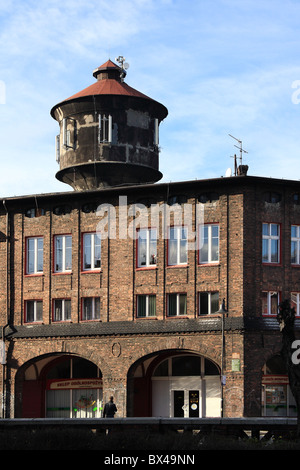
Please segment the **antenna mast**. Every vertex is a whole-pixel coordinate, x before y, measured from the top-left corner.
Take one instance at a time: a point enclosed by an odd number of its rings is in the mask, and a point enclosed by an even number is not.
[[[236,148],[239,148],[240,152],[240,165],[242,165],[242,155],[244,151],[244,153],[248,153],[247,151],[242,148],[242,141],[238,139],[230,134],[227,134],[231,137],[236,140],[239,144],[239,146],[235,145]],[[236,155],[234,155],[235,165],[235,177],[237,173]]]

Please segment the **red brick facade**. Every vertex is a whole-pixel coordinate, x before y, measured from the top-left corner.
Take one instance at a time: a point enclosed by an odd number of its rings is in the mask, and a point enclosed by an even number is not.
[[[0,218],[0,271],[1,275],[0,294],[1,321],[6,350],[6,365],[2,365],[5,416],[10,417],[45,415],[42,397],[32,411],[24,405],[25,389],[39,382],[41,388],[35,387],[33,392],[40,398],[43,393],[41,371],[51,361],[62,356],[81,357],[97,365],[102,375],[104,400],[113,394],[118,406],[118,416],[151,416],[153,407],[150,383],[154,365],[165,357],[181,354],[196,354],[213,362],[226,379],[223,389],[223,415],[228,417],[261,416],[261,387],[264,364],[281,350],[281,338],[276,319],[271,315],[262,315],[262,291],[279,291],[282,298],[290,298],[291,293],[300,291],[299,266],[291,266],[291,225],[300,225],[300,207],[292,196],[300,190],[297,182],[273,180],[248,176],[237,177],[182,183],[149,185],[118,190],[111,189],[79,193],[75,192],[6,199],[3,203]],[[190,246],[186,265],[168,266],[168,241],[161,236],[157,239],[157,258],[155,267],[137,268],[137,241],[128,236],[123,239],[103,238],[101,242],[101,269],[90,272],[83,272],[83,233],[95,231],[100,219],[96,212],[87,213],[82,210],[83,204],[92,203],[98,206],[107,202],[115,207],[118,234],[120,217],[125,221],[122,211],[129,212],[128,223],[136,229],[139,221],[137,212],[133,217],[135,201],[147,200],[165,207],[170,195],[186,196],[186,202],[193,210],[192,226],[195,230],[195,209],[201,195],[216,192],[217,198],[202,205],[205,224],[219,224],[219,262],[200,264],[198,247]],[[280,224],[280,259],[278,263],[262,263],[262,226],[263,222]],[[67,273],[54,273],[54,235],[72,234],[72,271]],[[26,239],[43,236],[43,273],[26,275]],[[220,303],[225,298],[226,311],[222,320],[222,314],[199,315],[199,292],[219,292]],[[156,294],[156,316],[137,318],[137,296],[141,294]],[[82,299],[86,297],[100,297],[100,319],[86,321],[82,320]],[[71,299],[71,319],[64,322],[53,322],[53,299]],[[170,293],[186,293],[186,310],[184,314],[168,317],[167,300]],[[42,300],[42,321],[26,321],[25,305],[28,300]],[[38,207],[46,212],[39,217],[26,218],[26,210]],[[265,202],[267,191],[280,193],[280,202]],[[52,210],[59,205],[70,205],[70,213],[56,215]],[[127,206],[119,206],[120,196],[127,197]],[[164,224],[160,214],[160,230]]]

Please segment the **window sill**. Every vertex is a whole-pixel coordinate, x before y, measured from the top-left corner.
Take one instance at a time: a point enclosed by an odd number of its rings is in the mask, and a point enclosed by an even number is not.
[[[92,274],[95,273],[93,274],[97,273],[95,274],[102,272],[102,268],[96,268],[98,269],[88,270],[81,270],[81,274],[88,274],[90,273]]]
[[[262,262],[262,265],[265,266],[269,266],[282,267],[282,263],[277,263],[273,262],[275,263],[269,262]]]
[[[140,317],[138,316],[137,315],[136,320],[158,320],[157,316],[150,316]]]
[[[168,265],[165,267],[170,268],[187,268],[189,266],[188,263],[183,263],[185,264],[172,265]]]
[[[56,276],[56,275],[60,276],[58,275],[70,275],[74,273],[71,271],[63,271],[61,272],[53,272],[52,274]]]
[[[166,319],[189,319],[190,317],[186,315],[168,315],[167,314]]]
[[[97,322],[102,322],[102,320],[100,319],[92,319],[88,320],[80,320],[80,323],[84,323]]]
[[[268,314],[262,313],[262,317],[265,318],[277,318],[277,315],[275,314]]]
[[[157,265],[152,265],[154,266],[146,266],[136,267],[136,271],[154,270],[157,269]]]
[[[220,264],[220,263],[218,260],[217,262],[203,263],[198,263],[198,267],[214,266],[219,266]]]
[[[25,277],[29,278],[32,277],[40,277],[44,276],[44,273],[33,273],[31,274],[25,273]]]

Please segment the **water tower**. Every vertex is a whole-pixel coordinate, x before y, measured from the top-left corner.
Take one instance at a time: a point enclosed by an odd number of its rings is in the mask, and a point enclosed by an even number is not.
[[[59,134],[56,138],[56,157],[60,168],[56,175],[57,179],[70,185],[73,189],[78,191],[124,185],[131,185],[141,183],[153,183],[161,179],[162,175],[159,169],[159,126],[161,122],[168,114],[166,107],[131,87],[125,83],[126,65],[123,58],[119,57],[120,66],[109,60],[94,71],[93,75],[97,81],[86,88],[54,106],[51,111],[51,115],[59,124],[60,129]]]

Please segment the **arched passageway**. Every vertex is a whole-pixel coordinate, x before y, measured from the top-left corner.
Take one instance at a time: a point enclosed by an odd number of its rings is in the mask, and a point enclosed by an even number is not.
[[[189,417],[219,417],[221,412],[221,395],[220,372],[218,366],[210,360],[202,356],[188,352],[176,351],[163,351],[158,354],[149,357],[143,358],[132,366],[128,375],[128,416]]]
[[[98,417],[102,416],[103,395],[102,390],[102,375],[100,369],[93,363],[83,358],[72,355],[56,355],[37,358],[23,365],[18,372],[16,379],[17,387],[22,390],[21,399],[17,407],[16,416],[27,418],[47,417],[52,418],[64,417],[69,418],[81,418]]]

